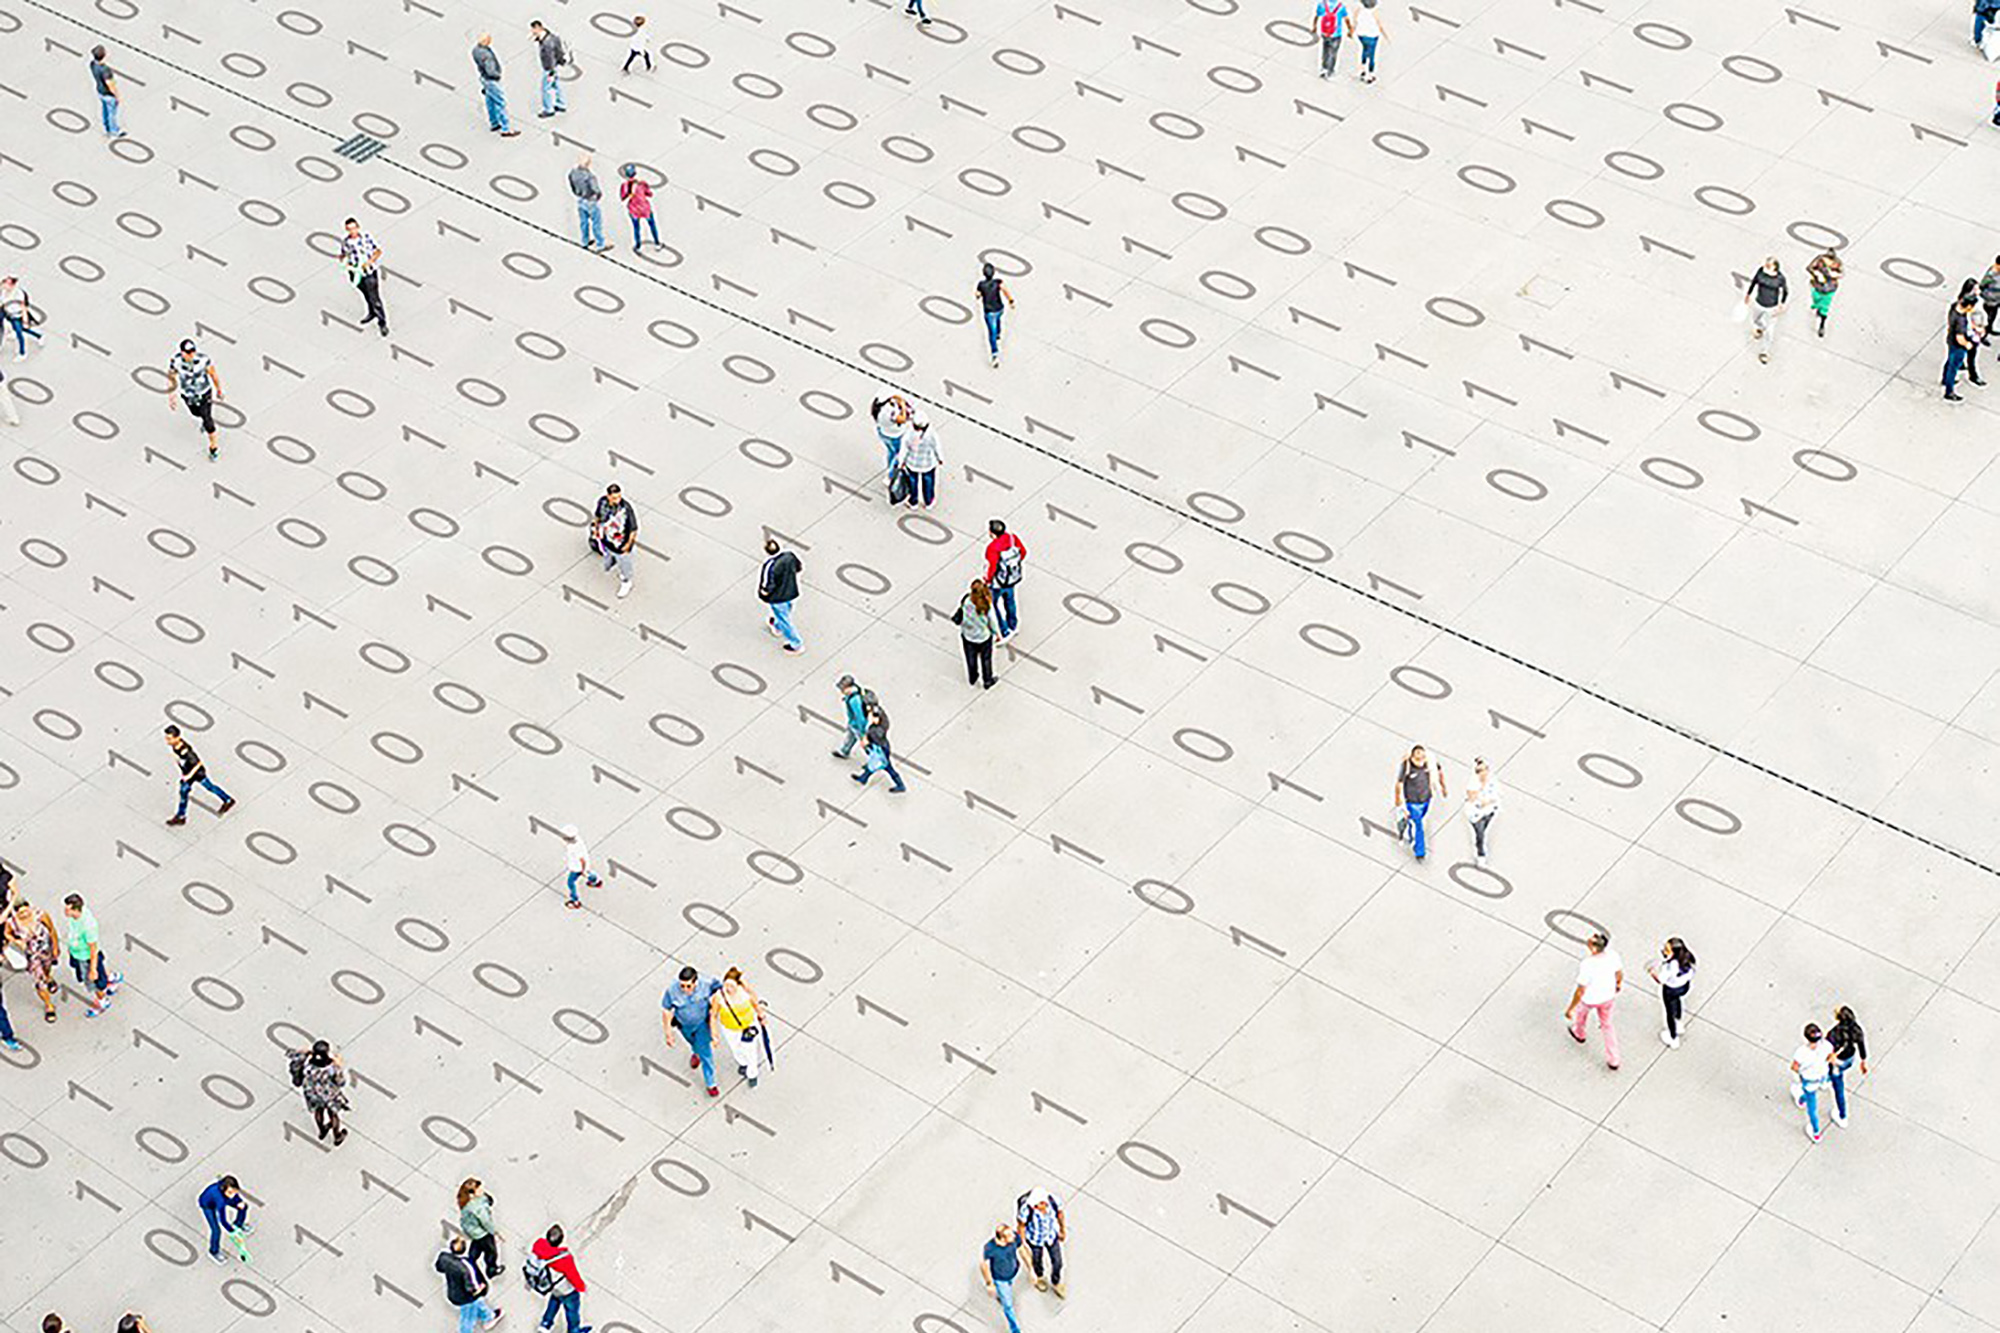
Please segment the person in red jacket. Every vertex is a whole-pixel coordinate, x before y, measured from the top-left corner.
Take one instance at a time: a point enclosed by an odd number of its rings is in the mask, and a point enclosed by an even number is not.
[[[560,1225],[550,1226],[546,1236],[534,1242],[532,1249],[533,1261],[546,1270],[554,1282],[548,1290],[549,1300],[540,1327],[545,1330],[552,1329],[558,1309],[565,1314],[567,1333],[590,1333],[590,1326],[580,1324],[580,1296],[587,1288],[578,1270],[574,1256],[564,1245],[564,1232]]]
[[[1003,640],[1015,631],[1018,622],[1015,591],[1022,575],[1027,555],[1025,546],[1018,537],[1008,532],[1004,522],[996,518],[989,521],[989,531],[993,538],[986,549],[987,572],[985,580],[994,596],[1000,633]]]

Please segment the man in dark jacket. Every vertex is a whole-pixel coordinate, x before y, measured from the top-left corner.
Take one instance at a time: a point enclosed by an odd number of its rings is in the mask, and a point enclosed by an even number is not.
[[[165,822],[170,826],[184,825],[191,788],[198,784],[217,797],[220,803],[217,810],[218,815],[225,814],[235,805],[235,800],[207,777],[204,763],[189,742],[182,737],[177,725],[169,725],[163,729],[167,742],[174,753],[180,769],[179,790],[179,802],[176,814]]]
[[[1762,343],[1758,353],[1759,361],[1768,364],[1776,338],[1779,317],[1784,313],[1788,299],[1788,284],[1776,256],[1771,256],[1751,277],[1746,287],[1744,301],[1750,309],[1753,339]]]
[[[1965,294],[1954,304],[1948,316],[1946,347],[1947,355],[1943,373],[1944,399],[1961,402],[1962,396],[1956,392],[1957,377],[1975,348],[1972,332],[1972,313],[1977,303],[1973,294]]]
[[[892,782],[891,793],[903,793],[907,787],[894,766],[888,732],[889,721],[884,711],[877,705],[870,710],[866,736],[863,770],[851,776],[860,785],[866,786],[874,773],[878,771],[886,772]]]
[[[566,49],[561,39],[537,20],[530,23],[530,33],[538,48],[538,59],[542,73],[540,86],[541,106],[538,116],[545,119],[567,109],[559,75],[560,68],[568,62]]]
[[[434,1267],[444,1277],[447,1300],[458,1312],[460,1333],[468,1333],[491,1328],[501,1316],[502,1311],[489,1305],[485,1298],[489,1288],[487,1282],[467,1256],[467,1243],[463,1236],[452,1236],[448,1249],[437,1256]]]
[[[501,86],[502,66],[497,54],[491,47],[491,34],[482,33],[472,51],[471,55],[480,84],[485,108],[489,118],[489,129],[506,137],[516,137],[520,132],[512,128],[508,117],[504,93]]]
[[[621,581],[616,596],[623,599],[631,590],[634,571],[631,553],[635,547],[638,524],[635,511],[629,501],[625,500],[618,483],[611,483],[595,506],[591,529],[591,535],[608,571],[616,567]]]
[[[775,538],[767,538],[764,547],[767,558],[760,573],[758,595],[768,608],[767,622],[771,633],[784,641],[782,646],[786,652],[797,653],[803,651],[803,642],[791,623],[791,609],[798,596],[798,577],[803,565],[795,553],[782,549]]]

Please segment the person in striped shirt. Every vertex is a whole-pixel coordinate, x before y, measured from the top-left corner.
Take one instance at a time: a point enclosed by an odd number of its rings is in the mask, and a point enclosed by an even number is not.
[[[1017,1214],[1022,1242],[1028,1250],[1037,1291],[1052,1290],[1058,1298],[1066,1298],[1063,1270],[1062,1242],[1066,1239],[1066,1219],[1059,1201],[1052,1193],[1034,1188],[1017,1199]],[[1044,1257],[1048,1260],[1048,1277],[1044,1278]]]

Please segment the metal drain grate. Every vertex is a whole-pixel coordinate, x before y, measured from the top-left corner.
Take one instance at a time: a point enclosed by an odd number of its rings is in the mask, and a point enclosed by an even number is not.
[[[364,162],[386,150],[387,144],[367,134],[357,134],[341,144],[334,150],[336,154],[358,162]]]

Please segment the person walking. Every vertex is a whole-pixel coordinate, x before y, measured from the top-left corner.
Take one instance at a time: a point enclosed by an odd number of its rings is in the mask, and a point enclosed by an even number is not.
[[[436,1258],[433,1268],[444,1277],[446,1300],[457,1310],[459,1333],[471,1333],[492,1328],[498,1321],[502,1312],[488,1304],[485,1298],[489,1290],[488,1282],[468,1256],[468,1243],[464,1236],[451,1236],[447,1246]]]
[[[459,1209],[459,1228],[467,1243],[466,1256],[475,1273],[479,1274],[482,1259],[484,1263],[483,1277],[488,1280],[498,1277],[501,1271],[498,1250],[499,1236],[492,1215],[493,1199],[484,1189],[482,1181],[476,1177],[471,1177],[461,1183],[456,1196]]]
[[[1014,1227],[1004,1222],[996,1227],[993,1238],[985,1243],[981,1252],[980,1272],[988,1293],[997,1300],[1011,1333],[1021,1333],[1015,1309],[1012,1286],[1022,1266],[1021,1245]]]
[[[1009,532],[1003,519],[990,519],[988,527],[990,539],[986,549],[986,582],[994,597],[998,613],[998,626],[1002,640],[1009,637],[1018,629],[1016,590],[1023,576],[1027,550],[1019,537]]]
[[[582,905],[578,891],[579,881],[593,889],[601,887],[603,882],[594,869],[588,845],[581,838],[578,826],[568,823],[558,831],[565,844],[567,909],[580,909]]]
[[[168,370],[170,381],[166,396],[171,409],[177,392],[181,403],[206,435],[209,460],[214,461],[218,455],[218,442],[213,413],[214,403],[223,397],[219,373],[206,355],[199,352],[193,339],[182,339],[177,355],[170,360]]]
[[[1343,0],[1318,0],[1315,11],[1313,29],[1319,35],[1321,63],[1320,78],[1329,79],[1335,71],[1339,46],[1346,31],[1351,29],[1352,23]]]
[[[1660,957],[1646,963],[1648,975],[1660,986],[1666,1026],[1659,1034],[1662,1043],[1670,1049],[1679,1049],[1681,1042],[1681,1031],[1687,1021],[1683,1015],[1683,1007],[1696,965],[1695,957],[1680,937],[1669,937],[1661,946]]]
[[[87,910],[81,894],[71,893],[64,898],[64,914],[68,923],[66,944],[71,967],[79,985],[91,991],[93,998],[86,1012],[86,1018],[95,1018],[104,1012],[124,979],[122,974],[113,974],[108,969],[100,941],[100,928],[93,914]]]
[[[1821,1140],[1823,1128],[1820,1122],[1818,1096],[1830,1079],[1830,1063],[1834,1056],[1834,1047],[1828,1042],[1817,1024],[1807,1023],[1803,1030],[1803,1044],[1795,1050],[1789,1066],[1795,1080],[1792,1092],[1795,1103],[1805,1110],[1807,1121],[1806,1128],[1809,1139],[1816,1144]]]
[[[107,49],[102,45],[96,45],[90,52],[89,68],[100,103],[103,130],[109,138],[123,137],[125,133],[120,122],[122,99],[118,87],[116,74],[107,63]]]
[[[1768,363],[1775,343],[1779,317],[1784,313],[1788,297],[1788,284],[1777,257],[1771,255],[1751,277],[1744,292],[1744,304],[1750,308],[1752,319],[1752,339],[1762,344],[1758,354],[1760,363]]]
[[[341,1114],[351,1108],[344,1089],[347,1081],[342,1057],[332,1052],[329,1041],[316,1038],[307,1049],[287,1051],[288,1068],[293,1085],[301,1090],[305,1105],[312,1115],[319,1140],[326,1140],[330,1135],[336,1148],[345,1142],[349,1132],[341,1124]]]
[[[482,33],[470,53],[479,80],[485,109],[489,119],[489,130],[505,137],[517,137],[521,132],[511,126],[502,85],[502,65],[491,44],[491,33]]]
[[[847,759],[856,743],[864,739],[868,722],[865,693],[851,675],[842,675],[836,683],[842,698],[845,733],[842,744],[830,752],[834,758]]]
[[[1964,373],[1975,386],[1984,386],[1986,382],[1977,372],[1977,359],[1979,348],[1985,341],[1990,329],[1984,318],[1980,303],[1978,279],[1969,277],[1963,281],[1959,295],[1960,304],[1967,304],[1969,345],[1966,350]]]
[[[18,969],[27,973],[43,1006],[45,1023],[53,1024],[57,1019],[54,997],[57,985],[54,972],[59,943],[55,925],[47,912],[36,909],[23,897],[16,901],[0,932],[0,943],[22,959]]]
[[[994,643],[999,634],[998,624],[993,614],[993,601],[984,580],[974,579],[951,619],[959,630],[969,683],[989,690],[994,685],[993,662]]]
[[[33,306],[17,275],[0,276],[0,321],[13,330],[17,343],[17,360],[27,356],[27,338],[32,337],[39,342],[44,338],[42,332],[34,326],[40,322],[40,315]]]
[[[635,254],[640,253],[642,240],[642,224],[650,233],[652,243],[657,249],[662,246],[651,202],[652,187],[646,180],[638,176],[636,164],[627,163],[621,169],[620,197],[625,202],[633,232],[633,249]]]
[[[1986,30],[2000,20],[2000,0],[1973,0],[1972,31],[1971,41],[1974,48],[1986,54],[1984,41]]]
[[[205,764],[189,742],[183,738],[178,726],[170,724],[164,728],[163,734],[179,765],[179,803],[175,814],[166,820],[167,826],[185,825],[190,792],[195,785],[199,785],[216,797],[220,803],[215,811],[218,816],[226,815],[237,802],[207,776]]]
[[[1500,808],[1500,789],[1496,779],[1492,776],[1486,760],[1482,757],[1473,760],[1473,777],[1471,785],[1464,794],[1464,804],[1474,837],[1476,865],[1484,866],[1487,860],[1489,829]]]
[[[799,577],[803,564],[795,553],[781,548],[775,537],[767,537],[764,546],[766,558],[760,572],[758,588],[759,599],[767,608],[767,625],[773,635],[782,639],[784,652],[800,653],[805,645],[792,624],[792,608],[799,595]]]
[[[601,207],[601,190],[597,178],[591,168],[592,154],[585,152],[580,155],[577,164],[568,174],[568,184],[576,202],[581,244],[587,250],[605,251],[610,248],[603,235]]]
[[[714,1048],[711,1018],[713,997],[722,990],[722,982],[701,975],[695,967],[688,965],[681,968],[675,981],[662,996],[662,1029],[667,1049],[672,1049],[676,1032],[687,1042],[690,1052],[689,1069],[700,1069],[709,1098],[720,1095],[715,1074]]]
[[[989,262],[983,264],[981,280],[976,284],[975,290],[981,301],[984,320],[989,342],[990,364],[996,368],[1000,363],[1001,330],[1004,309],[1013,307],[1014,300],[1003,282],[997,275],[995,266]]]
[[[898,460],[906,425],[911,415],[910,405],[902,396],[892,391],[886,391],[871,403],[871,415],[880,441],[885,449],[885,473],[893,475]]]
[[[711,1035],[716,1054],[726,1056],[753,1089],[758,1086],[760,1074],[774,1066],[766,1005],[744,978],[740,968],[731,967],[724,974],[720,986],[710,997],[712,1029]]]
[[[225,1174],[209,1185],[198,1195],[198,1205],[209,1228],[209,1258],[218,1265],[226,1263],[220,1248],[223,1235],[227,1233],[251,1234],[255,1227],[247,1220],[248,1200],[243,1197],[238,1180],[234,1175]]]
[[[937,476],[942,457],[936,434],[927,416],[920,410],[913,412],[904,438],[900,464],[910,475],[908,505],[917,507],[921,495],[921,504],[927,508],[934,504],[937,490]]]
[[[558,71],[568,62],[569,55],[565,44],[538,19],[530,23],[530,34],[537,47],[538,60],[541,70],[539,118],[546,118],[568,110]]]
[[[349,217],[344,220],[344,235],[340,242],[339,255],[345,276],[364,298],[366,313],[360,324],[376,323],[381,336],[388,337],[389,331],[380,286],[382,249],[371,235],[363,231],[357,218]]]
[[[1843,273],[1843,265],[1836,252],[1830,247],[1809,262],[1807,269],[1811,291],[1811,305],[1817,320],[1817,336],[1824,337],[1832,303]]]
[[[1415,745],[1399,765],[1392,793],[1392,803],[1400,807],[1398,834],[1403,840],[1412,842],[1415,859],[1421,863],[1426,857],[1427,845],[1424,821],[1432,798],[1432,781],[1435,774],[1438,795],[1449,797],[1441,764],[1432,766],[1422,745]]]
[[[621,69],[621,74],[628,73],[634,60],[643,60],[645,71],[650,73],[653,68],[650,50],[647,44],[644,30],[648,19],[643,15],[635,15],[632,20],[633,30],[630,36],[628,54]]]
[[[864,768],[851,776],[859,785],[866,786],[876,771],[886,772],[892,783],[891,792],[899,795],[907,790],[906,784],[894,766],[889,736],[889,721],[885,712],[876,702],[869,705],[864,751]]]
[[[1950,401],[1962,401],[1962,396],[1956,390],[1957,379],[1972,350],[1972,301],[1962,295],[1954,304],[1948,316],[1946,345],[1947,355],[1943,373],[1944,398]]]
[[[1613,1018],[1613,1006],[1623,983],[1622,961],[1617,953],[1609,948],[1609,936],[1600,930],[1592,934],[1586,942],[1586,951],[1579,964],[1575,989],[1564,1014],[1570,1035],[1579,1044],[1584,1043],[1587,1021],[1593,1012],[1597,1018],[1608,1067],[1616,1071],[1620,1066],[1620,1054]]]
[[[621,599],[629,594],[633,585],[634,569],[632,555],[639,526],[635,511],[629,501],[624,500],[619,484],[610,482],[594,508],[590,531],[592,546],[602,557],[607,572],[615,567],[620,578],[616,596]]]
[[[552,1329],[557,1311],[564,1313],[567,1333],[589,1333],[589,1327],[581,1324],[580,1297],[587,1289],[573,1254],[565,1247],[563,1227],[553,1224],[543,1237],[533,1243],[530,1259],[524,1267],[524,1276],[530,1289],[550,1298],[539,1326],[544,1330]]]
[[[1029,1254],[1037,1291],[1052,1290],[1058,1298],[1066,1298],[1062,1245],[1066,1238],[1066,1219],[1059,1200],[1046,1190],[1033,1189],[1017,1198],[1017,1218],[1022,1242]],[[1048,1277],[1044,1278],[1044,1255],[1049,1263]]]
[[[1351,10],[1349,15],[1350,29],[1360,42],[1360,77],[1363,82],[1372,83],[1376,81],[1376,62],[1378,45],[1385,35],[1380,22],[1377,0],[1360,0],[1359,6]]]
[[[1865,1033],[1850,1007],[1842,1005],[1835,1008],[1833,1025],[1826,1033],[1827,1041],[1833,1049],[1833,1057],[1829,1064],[1828,1073],[1835,1099],[1834,1125],[1846,1127],[1849,1115],[1845,1073],[1858,1061],[1861,1075],[1869,1074]]]

